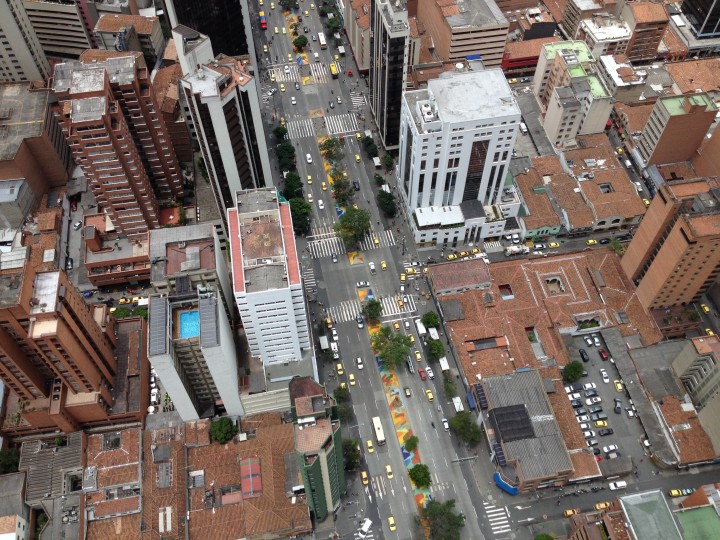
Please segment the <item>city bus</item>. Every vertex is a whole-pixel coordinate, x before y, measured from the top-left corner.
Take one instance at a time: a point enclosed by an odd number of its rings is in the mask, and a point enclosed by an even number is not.
[[[331,64],[330,62],[330,69],[331,75],[333,79],[337,79],[338,77],[338,69],[336,63],[332,62]]]
[[[384,445],[386,441],[380,419],[379,417],[373,417],[372,419],[374,434],[375,432],[375,437],[378,445]]]
[[[323,50],[327,49],[327,45],[324,33],[320,32],[318,34],[318,39],[320,46],[321,49]]]

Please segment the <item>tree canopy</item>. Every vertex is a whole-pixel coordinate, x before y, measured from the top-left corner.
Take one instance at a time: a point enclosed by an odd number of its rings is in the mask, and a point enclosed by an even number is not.
[[[409,353],[411,343],[405,334],[393,332],[391,328],[383,326],[372,338],[372,343],[373,349],[377,351],[380,358],[386,368],[390,369],[402,366]]]
[[[334,179],[333,186],[332,185],[334,199],[343,206],[348,205],[353,199],[355,192],[349,181],[341,177],[338,179]]]
[[[456,501],[452,499],[444,502],[440,502],[436,500],[429,501],[425,507],[421,510],[420,517],[427,521],[433,540],[459,540],[461,531],[465,523],[465,516],[454,511]]]
[[[371,299],[366,302],[362,308],[362,313],[366,320],[372,322],[378,322],[382,313],[383,307],[381,302],[375,299]]]
[[[296,234],[302,234],[307,233],[310,229],[310,224],[312,212],[311,206],[302,198],[293,198],[289,200],[291,214],[293,222],[293,229]]]
[[[329,138],[322,142],[319,147],[321,152],[327,160],[332,161],[337,161],[341,160],[344,155],[342,152],[342,149],[344,145],[344,141],[342,139],[334,138]]]
[[[300,177],[297,173],[293,172],[289,172],[285,177],[285,188],[283,192],[283,196],[288,200],[296,198],[303,198],[304,194],[304,187]]]
[[[478,442],[481,440],[482,434],[480,429],[467,411],[462,411],[453,416],[449,421],[450,429],[466,442],[473,444]]]
[[[572,361],[563,368],[563,379],[567,382],[574,382],[580,379],[584,371],[584,368],[582,363],[578,361]]]
[[[441,341],[432,339],[427,342],[428,355],[431,360],[437,360],[445,355],[445,349]]]
[[[352,470],[360,466],[360,451],[359,442],[355,439],[343,439],[342,445],[345,462],[345,470]]]
[[[422,316],[421,321],[423,325],[427,328],[439,328],[440,324],[439,318],[434,311],[428,311]]]
[[[300,35],[294,39],[293,42],[294,47],[299,51],[303,51],[304,49],[308,44],[308,40],[304,35]]]
[[[431,484],[432,480],[428,466],[423,464],[416,464],[410,469],[408,473],[410,478],[415,485],[420,489],[426,488]]]
[[[224,444],[231,440],[238,432],[238,428],[229,417],[224,417],[212,422],[211,431],[211,438],[221,444]]]
[[[350,400],[350,393],[349,389],[338,386],[333,392],[333,396],[338,404],[344,403]]]
[[[377,195],[377,199],[378,207],[382,210],[386,217],[394,217],[397,211],[397,206],[395,200],[395,196],[391,193],[385,192],[387,191],[380,190]]]
[[[343,240],[348,247],[354,247],[369,233],[371,228],[370,221],[370,214],[365,210],[361,209],[357,209],[350,207],[343,214],[339,219],[339,221],[334,227],[335,230]]]

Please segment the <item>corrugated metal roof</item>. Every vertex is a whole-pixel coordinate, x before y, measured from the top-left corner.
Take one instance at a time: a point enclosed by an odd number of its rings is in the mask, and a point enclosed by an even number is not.
[[[149,339],[148,356],[155,356],[167,353],[168,338],[167,333],[167,320],[168,306],[166,297],[156,296],[150,297],[149,320]]]
[[[201,347],[214,347],[219,345],[219,336],[217,320],[217,299],[213,297],[211,298],[201,298],[199,301],[200,329]]]

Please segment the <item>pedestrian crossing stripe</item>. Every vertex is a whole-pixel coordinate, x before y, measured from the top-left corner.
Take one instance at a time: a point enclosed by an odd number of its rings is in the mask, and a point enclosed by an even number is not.
[[[296,120],[291,120],[286,123],[287,133],[287,138],[291,139],[295,139],[307,137],[316,137],[312,120],[307,118]]]
[[[509,514],[506,507],[497,507],[486,502],[483,503],[483,504],[488,524],[492,530],[494,535],[505,534],[510,531]]]
[[[367,102],[364,94],[356,92],[351,92],[350,95],[351,103],[353,104],[354,108],[358,109],[365,105]]]
[[[391,295],[380,298],[374,298],[380,301],[383,307],[381,318],[395,317],[399,315],[405,315],[416,311],[415,299],[408,294],[407,302],[403,302],[403,307],[399,306],[398,301],[402,296]],[[338,323],[346,322],[354,320],[361,313],[362,305],[358,299],[344,301],[337,305],[327,307],[327,311],[330,317]]]
[[[307,247],[310,252],[311,256],[315,259],[326,257],[331,257],[334,252],[337,255],[346,253],[346,249],[343,241],[339,237],[335,236],[309,241]]]
[[[321,63],[311,63],[310,66],[311,71],[316,83],[327,83],[331,80],[328,77],[328,69],[326,65]]]
[[[298,66],[295,64],[289,64],[289,70],[286,74],[284,67],[274,67],[268,70],[271,75],[274,76],[276,82],[300,82],[300,75]]]
[[[345,114],[329,115],[327,114],[324,116],[325,124],[329,134],[334,135],[348,133],[352,132],[353,133],[358,131],[358,121],[356,115],[352,113],[343,113]]]
[[[336,235],[334,227],[325,225],[321,226],[313,227],[311,229],[311,234],[306,238],[311,239],[317,239],[318,236]]]
[[[360,246],[363,251],[367,251],[382,247],[388,247],[396,244],[392,230],[384,230],[377,233],[373,233],[369,234],[360,242]],[[378,246],[375,245],[374,238],[377,234],[379,242]]]

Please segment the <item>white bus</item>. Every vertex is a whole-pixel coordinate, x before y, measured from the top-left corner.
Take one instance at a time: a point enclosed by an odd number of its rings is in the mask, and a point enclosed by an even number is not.
[[[378,445],[384,445],[386,441],[380,419],[379,417],[373,417],[372,420],[375,437]]]
[[[327,45],[326,40],[324,33],[320,32],[318,34],[318,41],[320,45],[320,48],[323,50],[327,49]]]

